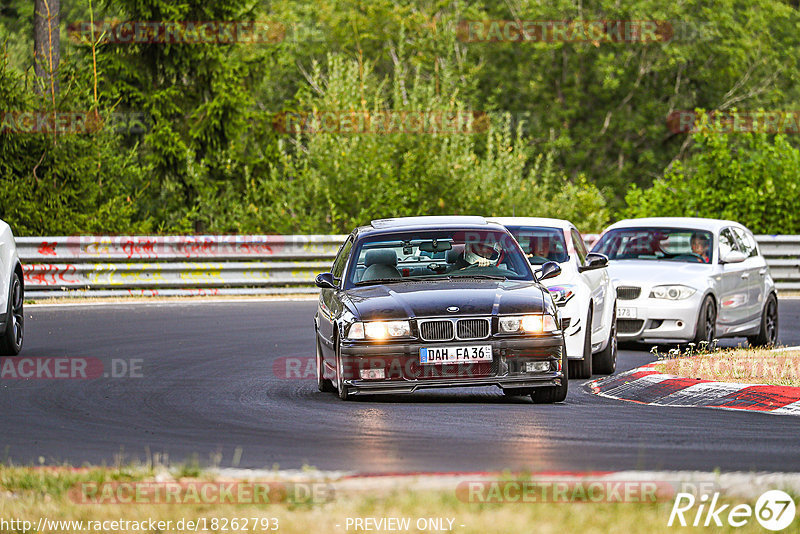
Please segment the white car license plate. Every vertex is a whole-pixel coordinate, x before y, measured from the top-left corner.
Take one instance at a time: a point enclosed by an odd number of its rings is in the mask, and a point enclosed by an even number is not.
[[[617,318],[637,318],[637,308],[633,307],[617,307]]]
[[[426,364],[462,363],[471,362],[492,361],[492,349],[491,345],[467,345],[463,346],[451,346],[420,348],[420,364]]]

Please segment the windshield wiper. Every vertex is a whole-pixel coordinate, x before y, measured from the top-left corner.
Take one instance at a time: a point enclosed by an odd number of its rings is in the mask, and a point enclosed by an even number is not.
[[[390,283],[397,283],[406,282],[410,280],[406,278],[382,278],[380,279],[363,280],[355,283],[356,286],[365,285],[381,284]]]
[[[507,280],[507,277],[498,275],[474,274],[463,274],[459,275],[450,275],[450,278],[468,278],[477,279],[498,280]]]

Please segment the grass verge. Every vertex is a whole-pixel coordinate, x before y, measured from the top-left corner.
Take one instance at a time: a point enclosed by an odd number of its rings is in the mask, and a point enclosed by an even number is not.
[[[0,519],[29,521],[31,525],[39,525],[40,519],[47,518],[43,532],[110,532],[195,532],[195,528],[188,528],[188,521],[198,522],[197,532],[281,532],[285,533],[330,532],[363,532],[369,530],[355,528],[355,519],[407,518],[410,528],[398,531],[415,532],[502,533],[513,532],[561,533],[565,532],[598,533],[614,532],[643,533],[674,531],[764,532],[754,517],[744,527],[735,528],[724,523],[723,528],[667,527],[673,500],[657,502],[579,502],[491,504],[470,502],[456,490],[414,490],[401,488],[382,492],[371,491],[365,488],[360,491],[338,491],[317,502],[290,499],[278,504],[212,504],[208,503],[153,504],[145,492],[140,500],[123,504],[102,502],[82,503],[75,493],[75,487],[135,483],[157,484],[161,483],[204,484],[219,482],[213,475],[203,474],[198,478],[180,477],[184,470],[169,473],[130,469],[58,469],[0,466]],[[720,503],[755,505],[755,499],[724,500]],[[34,531],[18,524],[16,528],[7,528],[2,531],[19,532]],[[799,516],[786,531],[797,532],[800,525]],[[56,524],[55,521],[81,521],[81,524]],[[136,522],[113,526],[112,521]],[[687,516],[690,525],[697,507]],[[368,531],[379,532],[387,529],[374,528]]]
[[[800,351],[790,350],[778,352],[766,349],[742,348],[732,348],[703,353],[668,354],[661,359],[655,369],[661,372],[678,376],[715,381],[800,387]]]

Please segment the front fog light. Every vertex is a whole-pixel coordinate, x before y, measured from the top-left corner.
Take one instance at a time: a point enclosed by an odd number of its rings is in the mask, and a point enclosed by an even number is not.
[[[360,374],[361,379],[368,380],[381,380],[385,378],[385,369],[361,369]]]
[[[550,370],[550,361],[537,361],[535,362],[526,362],[526,372],[530,373],[541,372],[545,372]]]

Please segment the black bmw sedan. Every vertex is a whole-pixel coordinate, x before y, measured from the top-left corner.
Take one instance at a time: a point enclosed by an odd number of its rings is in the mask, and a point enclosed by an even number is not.
[[[548,292],[539,282],[560,273],[558,264],[548,263],[535,273],[512,235],[502,226],[486,222],[482,217],[415,217],[377,220],[352,232],[340,248],[330,272],[318,275],[315,282],[321,290],[315,321],[317,378],[320,391],[337,392],[342,400],[358,394],[410,393],[422,388],[498,385],[506,395],[531,396],[534,402],[549,403],[564,401],[568,387],[566,357],[559,313]]]

